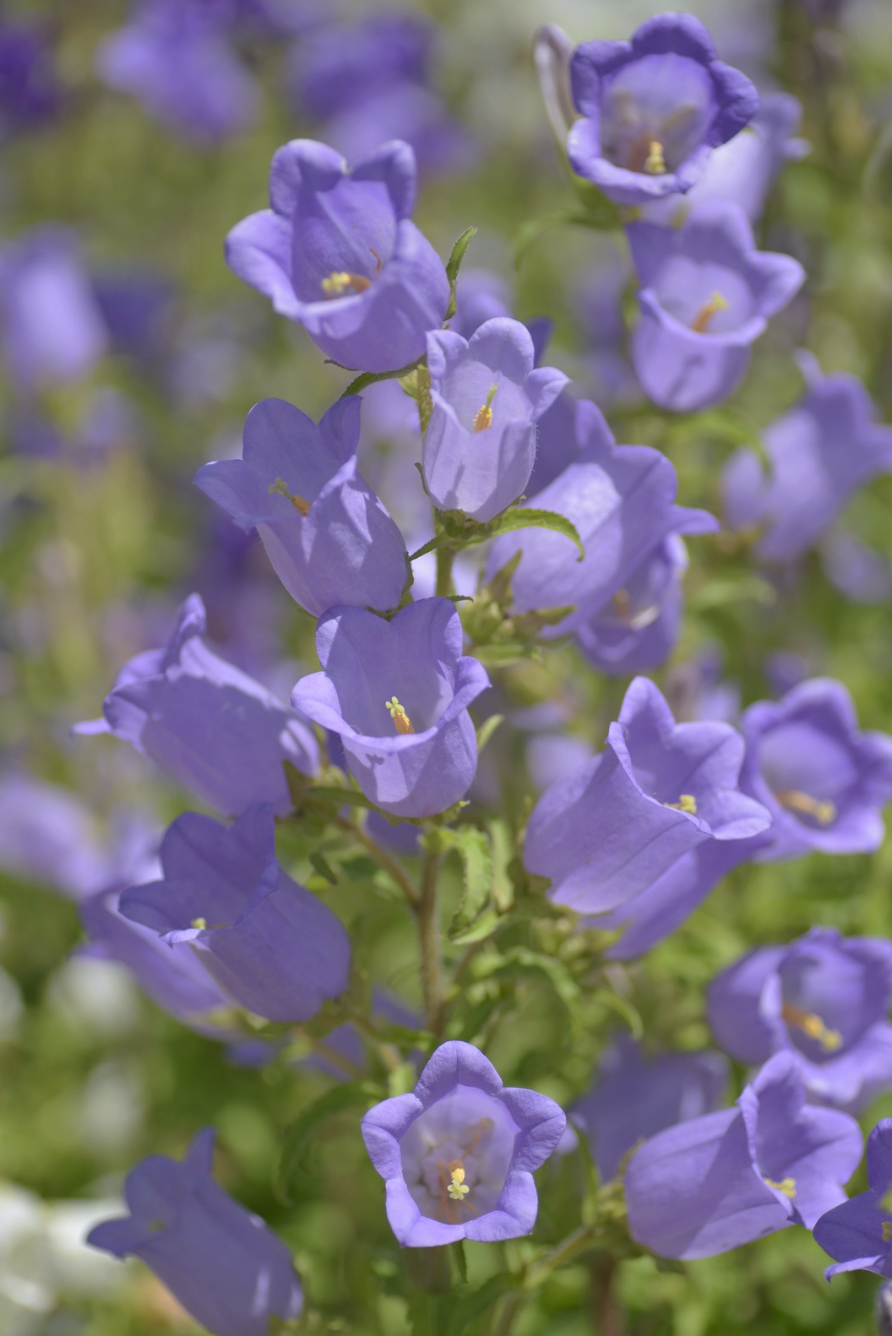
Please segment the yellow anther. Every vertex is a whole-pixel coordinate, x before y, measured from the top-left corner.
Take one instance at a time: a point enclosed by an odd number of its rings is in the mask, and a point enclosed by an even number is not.
[[[663,146],[659,140],[651,140],[647,157],[644,164],[644,171],[649,174],[656,175],[665,174],[667,170],[664,154]]]
[[[415,730],[404,708],[395,695],[389,701],[385,701],[385,707],[389,711],[397,733],[401,735],[414,734]]]
[[[793,812],[813,817],[820,825],[825,826],[830,824],[836,819],[837,811],[834,803],[828,800],[819,800],[806,793],[796,790],[786,790],[775,793],[775,797],[784,808]]]
[[[696,316],[691,327],[694,332],[703,333],[707,331],[712,320],[719,312],[729,309],[730,302],[717,290],[711,296],[707,302],[701,307]]]
[[[488,429],[492,426],[493,420],[492,403],[498,388],[498,384],[493,384],[490,388],[484,405],[480,408],[475,416],[473,423],[473,432],[478,433]]]
[[[843,1041],[841,1033],[837,1030],[827,1027],[825,1023],[818,1015],[804,1011],[792,1005],[784,1005],[782,1012],[782,1017],[788,1024],[793,1025],[800,1029],[810,1038],[820,1043],[826,1052],[834,1052],[841,1048]]]
[[[191,926],[193,929],[206,930],[208,925],[205,917],[197,917],[191,921]]]
[[[771,1180],[771,1178],[765,1177],[763,1181],[770,1187],[781,1192],[782,1194],[791,1199],[795,1197],[796,1193],[796,1180],[791,1177],[786,1177],[780,1181]]]
[[[371,286],[371,280],[364,276],[345,271],[334,271],[321,281],[321,287],[326,299],[332,299],[363,292]]]
[[[619,589],[614,596],[614,606],[619,617],[624,620],[628,620],[632,612],[632,605],[630,595],[626,589]]]
[[[464,1197],[469,1194],[470,1188],[464,1183],[465,1175],[465,1170],[463,1166],[459,1164],[455,1168],[450,1167],[451,1182],[447,1186],[447,1191],[450,1198],[455,1201],[462,1201]]]
[[[665,806],[677,810],[693,815],[697,814],[697,805],[695,797],[689,794],[682,794],[677,803],[666,803]]]
[[[882,1239],[884,1243],[892,1242],[892,1221],[884,1220],[881,1225],[882,1233]]]
[[[290,492],[287,485],[281,478],[277,478],[274,483],[268,489],[268,495],[280,494],[289,500],[302,517],[306,517],[310,513],[311,503],[297,493]]]

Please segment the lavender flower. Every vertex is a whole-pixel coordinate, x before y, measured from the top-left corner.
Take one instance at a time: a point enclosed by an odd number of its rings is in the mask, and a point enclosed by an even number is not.
[[[565,1114],[552,1100],[529,1089],[505,1088],[495,1068],[480,1051],[468,1043],[449,1041],[434,1051],[412,1093],[387,1099],[370,1110],[362,1120],[363,1137],[373,1165],[387,1184],[387,1217],[400,1244],[409,1247],[437,1246],[462,1239],[491,1242],[530,1234],[537,1215],[537,1195],[532,1173],[553,1153],[566,1127]]]
[[[750,121],[758,107],[758,92],[742,73],[718,61],[709,33],[693,15],[668,13],[650,19],[637,29],[630,42],[587,41],[577,48],[570,61],[573,100],[581,116],[569,132],[568,153],[575,172],[598,185],[605,195],[621,204],[634,205],[689,190],[704,172],[712,150],[732,138]]]
[[[849,1200],[836,1205],[820,1218],[814,1226],[814,1238],[823,1250],[837,1261],[826,1270],[827,1277],[854,1270],[867,1270],[886,1277],[892,1277],[892,1213],[889,1208],[892,1185],[892,1118],[881,1119],[869,1134],[866,1155],[869,1189]]]
[[[678,635],[683,609],[682,578],[688,564],[686,547],[678,534],[671,534],[630,577],[625,587],[618,591],[611,602],[577,630],[576,642],[588,660],[600,671],[609,675],[623,675],[648,671],[662,664],[670,655]]]
[[[349,169],[337,152],[315,141],[295,140],[278,150],[273,159],[270,180],[270,209],[249,216],[232,229],[227,240],[227,262],[239,277],[271,298],[276,312],[303,325],[322,351],[342,365],[377,372],[403,368],[424,354],[426,333],[441,326],[450,293],[443,264],[411,219],[417,172],[411,147],[397,140],[385,145]]]
[[[749,221],[736,204],[717,200],[697,205],[679,230],[644,222],[630,224],[627,233],[641,288],[637,296],[642,314],[633,334],[632,354],[635,371],[647,396],[658,406],[677,412],[693,412],[722,402],[734,391],[748,368],[751,344],[764,332],[769,318],[786,306],[806,278],[801,264],[790,256],[757,251]]]
[[[231,1198],[211,1179],[214,1131],[208,1127],[196,1135],[182,1163],[157,1154],[144,1159],[129,1173],[124,1190],[130,1216],[104,1222],[91,1230],[86,1243],[121,1258],[131,1255],[139,1257],[198,1322],[220,1336],[268,1336],[275,1317],[285,1321],[299,1316],[303,1302],[302,1289],[285,1245],[262,1221]]]
[[[462,627],[454,605],[445,598],[428,598],[405,607],[388,622],[361,608],[332,608],[318,623],[316,645],[323,671],[301,679],[294,688],[293,703],[302,714],[341,738],[348,767],[367,797],[391,815],[417,818],[442,812],[464,796],[475,774],[477,757],[476,736],[467,707],[490,683],[477,659],[462,656]]]
[[[0,17],[0,134],[36,129],[44,125],[56,115],[62,102],[62,91],[55,66],[55,60],[42,27],[33,23],[13,23]]]

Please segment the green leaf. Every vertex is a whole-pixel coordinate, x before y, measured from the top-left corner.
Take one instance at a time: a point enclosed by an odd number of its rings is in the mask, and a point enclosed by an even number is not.
[[[445,320],[450,320],[456,313],[456,284],[462,262],[471,241],[476,234],[477,228],[472,225],[463,232],[454,244],[449,260],[446,266],[446,273],[450,286],[450,295],[449,302],[445,316]]]
[[[295,1199],[293,1191],[299,1179],[308,1173],[311,1161],[315,1158],[317,1133],[335,1116],[359,1108],[367,1109],[379,1096],[375,1087],[366,1082],[347,1082],[335,1086],[303,1109],[286,1130],[277,1172],[276,1192],[285,1205],[292,1205]]]
[[[504,722],[505,716],[500,714],[494,714],[484,721],[477,732],[477,740],[478,758],[500,725]]]
[[[492,896],[497,910],[504,914],[510,910],[514,901],[514,886],[509,872],[509,868],[513,855],[513,845],[509,829],[503,821],[493,820],[488,825],[493,867]]]
[[[332,885],[337,885],[337,877],[327,860],[319,853],[310,853],[309,858],[309,862],[316,872],[326,881]]]
[[[510,641],[506,642],[484,645],[475,645],[473,649],[473,655],[484,666],[494,668],[506,668],[538,656],[540,652],[537,646],[522,641]]]
[[[356,806],[372,810],[377,810],[376,804],[359,791],[345,787],[329,786],[311,786],[306,793],[306,798],[314,800]]]
[[[373,384],[392,379],[401,379],[415,372],[423,363],[420,359],[401,369],[376,373],[364,372],[351,381],[339,397],[342,399],[354,395],[358,395],[363,390]]]
[[[545,510],[518,507],[506,511],[486,526],[488,531],[487,538],[529,527],[541,527],[558,533],[569,539],[577,548],[579,553],[578,562],[584,558],[585,550],[575,525],[566,517],[558,513]],[[475,539],[479,542],[484,539]]]
[[[499,915],[493,906],[489,905],[485,907],[479,915],[467,928],[454,930],[450,925],[449,938],[453,944],[462,946],[471,944],[485,939],[492,935],[499,923]]]
[[[494,978],[530,975],[538,975],[546,981],[566,1008],[572,1015],[580,993],[580,987],[566,968],[560,961],[525,947],[516,947],[506,954],[501,963],[491,971],[490,977]]]
[[[464,895],[453,917],[448,933],[450,938],[471,926],[486,906],[492,883],[492,862],[488,840],[484,832],[473,826],[463,826],[456,829],[442,829],[439,833],[442,849],[455,851],[461,858],[464,869]]]

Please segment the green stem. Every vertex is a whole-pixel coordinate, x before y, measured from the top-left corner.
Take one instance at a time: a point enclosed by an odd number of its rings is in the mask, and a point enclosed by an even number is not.
[[[509,1336],[515,1321],[528,1301],[530,1296],[522,1291],[517,1291],[507,1296],[499,1312],[492,1336]]]
[[[532,1266],[527,1273],[524,1283],[526,1289],[535,1289],[544,1283],[554,1271],[572,1261],[579,1255],[597,1244],[594,1229],[587,1225],[580,1228],[561,1242],[538,1263]]]
[[[421,896],[417,906],[422,986],[427,1028],[439,1039],[444,1018],[444,990],[441,955],[438,887],[439,853],[427,852],[423,866]]]
[[[335,820],[335,824],[341,829],[350,834],[371,856],[403,892],[410,906],[414,908],[418,905],[417,893],[407,875],[396,861],[359,825],[339,815]]]
[[[450,545],[446,545],[436,549],[436,595],[442,597],[448,597],[452,590],[452,568],[455,555],[455,551]]]

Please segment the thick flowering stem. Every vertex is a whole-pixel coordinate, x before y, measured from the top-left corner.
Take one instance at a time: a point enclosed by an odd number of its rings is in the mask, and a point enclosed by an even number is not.
[[[454,549],[447,545],[436,549],[436,595],[442,597],[449,597],[452,587],[452,568],[455,555]]]
[[[438,879],[440,855],[435,852],[428,852],[425,857],[422,875],[421,897],[417,906],[422,986],[427,1028],[437,1037],[441,1035],[444,1017],[444,993],[440,937]]]

